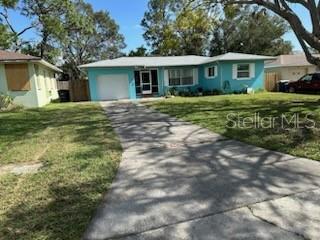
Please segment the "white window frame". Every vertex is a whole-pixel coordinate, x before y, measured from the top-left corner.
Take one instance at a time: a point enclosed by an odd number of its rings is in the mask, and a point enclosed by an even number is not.
[[[209,66],[205,68],[205,77],[208,79],[212,79],[217,77],[218,73],[218,67],[215,65],[211,65],[213,66]],[[214,68],[214,73],[216,73],[212,76],[209,76],[209,68]]]
[[[237,63],[239,64],[234,64],[233,67],[233,79],[238,80],[250,80],[254,78],[255,76],[255,64],[253,63]],[[240,65],[248,65],[249,67],[248,72],[249,70],[249,77],[238,77],[238,72],[239,74],[238,66]],[[243,70],[242,72],[244,72]]]
[[[185,85],[181,84],[182,82],[182,71],[186,69],[180,68],[176,68],[174,69],[168,69],[168,86],[171,87],[183,87],[194,86],[195,84],[195,78],[194,73],[192,68],[187,70],[190,70],[192,74],[192,84],[189,84]],[[170,71],[179,71],[180,73],[180,81],[179,79],[180,84],[178,85],[170,85]]]

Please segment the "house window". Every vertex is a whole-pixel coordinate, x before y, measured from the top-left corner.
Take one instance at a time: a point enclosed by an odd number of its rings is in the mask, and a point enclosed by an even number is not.
[[[213,66],[211,67],[207,67],[206,70],[206,77],[209,78],[215,78],[217,75],[217,66]]]
[[[31,90],[31,87],[29,77],[28,65],[26,64],[5,64],[5,71],[8,89],[10,91],[27,91]]]
[[[243,79],[250,78],[250,64],[238,64],[237,67],[237,79]]]
[[[169,71],[169,86],[182,86],[193,85],[193,70],[191,69],[172,69],[170,70]]]

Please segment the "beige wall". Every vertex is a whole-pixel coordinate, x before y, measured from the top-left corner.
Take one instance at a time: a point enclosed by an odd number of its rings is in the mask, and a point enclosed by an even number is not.
[[[35,69],[36,89],[38,102],[39,106],[43,106],[51,102],[51,101],[59,98],[58,93],[57,84],[56,80],[54,76],[54,72],[51,70],[41,65],[35,65]]]
[[[53,76],[54,72],[48,68],[41,65],[37,65],[39,70],[39,74],[36,73],[36,68],[34,63],[28,63],[28,69],[31,89],[28,91],[8,91],[4,64],[0,64],[0,92],[1,92],[10,96],[13,98],[15,103],[22,105],[26,107],[40,107],[45,105],[49,103],[53,100],[58,99],[58,94],[57,85],[56,81]]]
[[[306,74],[316,72],[316,66],[306,66],[304,67],[287,67],[275,68],[271,68],[265,69],[265,72],[275,72],[279,74],[279,80],[297,80]]]

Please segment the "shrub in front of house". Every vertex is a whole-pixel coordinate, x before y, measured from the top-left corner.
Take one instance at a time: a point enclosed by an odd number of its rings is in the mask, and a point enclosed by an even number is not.
[[[213,90],[205,90],[203,93],[204,96],[210,96],[217,95],[221,95],[224,93],[220,90],[216,89],[211,89]]]
[[[0,93],[0,110],[5,110],[9,108],[13,103],[13,99],[9,96],[2,93]]]

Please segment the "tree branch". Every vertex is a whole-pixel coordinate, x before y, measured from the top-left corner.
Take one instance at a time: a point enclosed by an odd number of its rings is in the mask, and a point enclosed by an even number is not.
[[[311,63],[320,66],[320,58],[313,56],[309,47],[309,46],[319,51],[320,51],[320,0],[317,5],[314,0],[272,0],[217,0],[222,4],[239,4],[258,5],[270,10],[286,20],[287,20],[299,41],[306,55],[307,60]],[[311,18],[313,29],[312,33],[308,31],[302,23],[301,20],[291,8],[288,3],[296,3],[300,4],[306,8],[309,12]]]
[[[294,31],[299,42],[306,56],[307,60],[311,63],[315,65],[320,66],[320,58],[318,57],[313,56],[311,52],[309,47],[306,44],[302,38]]]
[[[16,32],[13,27],[10,23],[8,17],[6,9],[5,12],[6,13],[0,12],[1,17],[2,15],[6,23],[9,27],[11,31],[15,34],[16,34]]]
[[[276,5],[277,4],[267,0],[222,0],[221,3],[228,4],[254,4],[262,6],[272,11],[277,14],[281,17],[288,21],[288,22],[292,28],[298,34],[308,43],[308,45],[313,47],[316,49],[320,50],[320,40],[318,37],[306,30],[298,16],[295,14],[285,1],[286,0],[280,0],[280,1],[282,8]],[[320,25],[319,21],[316,25]]]
[[[286,0],[287,2],[300,4],[301,5],[308,9],[309,9],[309,7],[307,1],[303,0]]]
[[[6,9],[5,12],[0,12],[1,17],[2,16],[6,23],[9,27],[12,32],[15,36],[19,36],[23,34],[27,31],[33,28],[34,26],[32,25],[28,27],[25,28],[19,32],[16,31],[10,22],[9,19]]]
[[[319,12],[317,8],[316,4],[314,0],[309,0],[308,3],[309,9],[308,7],[310,14],[313,28],[313,32],[318,38],[320,35],[320,23]]]
[[[31,26],[27,27],[18,33],[17,32],[17,36],[19,36],[23,34],[27,31],[33,28],[35,26]]]

